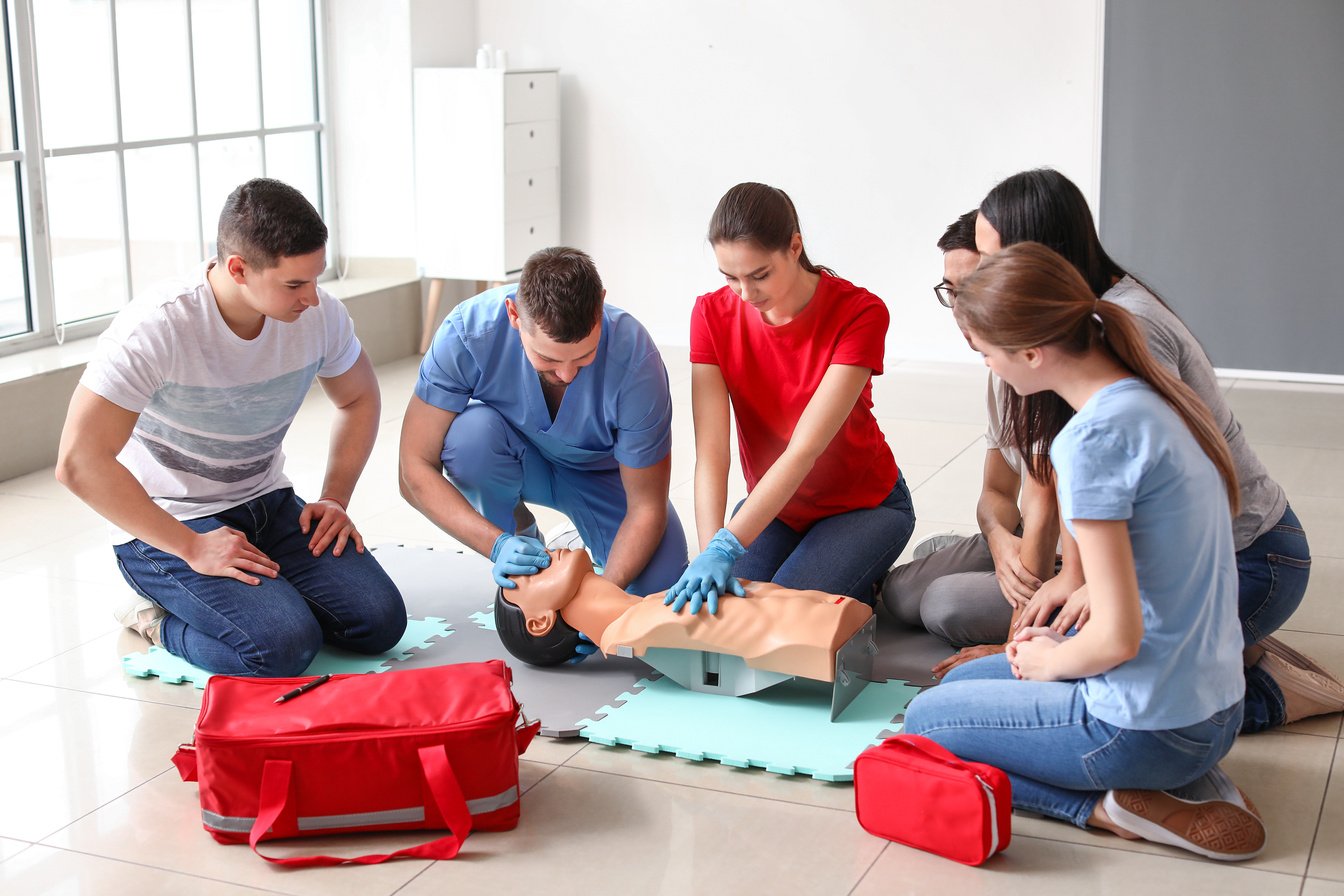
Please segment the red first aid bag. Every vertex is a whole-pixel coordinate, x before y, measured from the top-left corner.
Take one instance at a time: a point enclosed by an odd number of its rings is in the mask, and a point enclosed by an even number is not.
[[[979,865],[1009,845],[1011,834],[1011,786],[1006,773],[990,765],[963,761],[931,739],[911,734],[898,734],[862,752],[853,765],[857,820],[863,828],[874,835],[972,865]]]
[[[207,684],[192,744],[181,747],[173,760],[184,780],[199,782],[203,827],[220,842],[257,844],[263,840],[347,832],[446,829],[452,832],[429,842],[384,855],[341,858],[328,856],[262,857],[279,864],[301,867],[349,863],[370,864],[400,857],[453,859],[471,830],[507,830],[519,820],[519,759],[541,724],[527,724],[510,688],[511,674],[505,663],[496,660],[374,674],[340,674],[283,702],[275,702],[312,678],[267,679],[215,675]]]

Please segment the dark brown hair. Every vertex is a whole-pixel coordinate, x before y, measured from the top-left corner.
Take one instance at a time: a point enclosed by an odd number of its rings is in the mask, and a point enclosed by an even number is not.
[[[1180,416],[1225,482],[1233,515],[1239,511],[1239,495],[1235,468],[1226,442],[1206,406],[1193,391],[1152,357],[1138,323],[1125,309],[1113,303],[1098,300],[1076,267],[1055,251],[1039,243],[1023,241],[989,258],[963,282],[953,311],[962,326],[992,344],[1013,352],[1049,344],[1075,355],[1097,350],[1108,351],[1127,369],[1147,382]],[[1067,421],[1047,415],[1009,412],[1006,416],[1004,438],[1028,460],[1031,475],[1040,482],[1050,481],[1049,446]]]
[[[802,235],[797,212],[791,199],[783,190],[760,183],[746,182],[735,185],[721,198],[712,215],[707,236],[711,245],[742,241],[751,243],[768,252],[788,250],[794,233]],[[831,269],[813,264],[808,257],[804,246],[799,255],[799,264],[806,272],[835,274]]]
[[[603,303],[603,285],[594,263],[586,253],[570,247],[552,247],[537,251],[526,261],[521,274],[516,298],[521,315],[528,324],[538,326],[549,338],[562,343],[580,342],[590,334],[599,321]]]
[[[975,225],[979,213],[978,209],[972,209],[962,215],[948,226],[937,242],[937,246],[942,252],[946,253],[957,250],[968,250],[974,252],[978,251],[975,239]]]
[[[315,208],[298,190],[278,180],[258,177],[240,185],[227,198],[219,219],[216,244],[218,261],[222,265],[230,255],[238,255],[254,267],[264,270],[274,267],[281,258],[310,254],[325,247],[329,231]]]

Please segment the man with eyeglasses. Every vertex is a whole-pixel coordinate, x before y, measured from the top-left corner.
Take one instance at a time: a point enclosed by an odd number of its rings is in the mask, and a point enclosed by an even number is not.
[[[988,426],[983,483],[976,513],[980,532],[972,536],[945,533],[928,536],[915,546],[913,560],[892,570],[884,581],[881,598],[898,621],[925,628],[960,651],[933,668],[936,677],[965,661],[1002,650],[1016,616],[1054,570],[1059,523],[1049,488],[1023,475],[1022,457],[1003,440],[1002,409],[1008,387],[991,374],[987,394]],[[975,240],[976,210],[971,210],[950,224],[936,245],[943,251],[944,277],[933,289],[940,304],[953,308],[959,283],[978,266],[980,259]]]

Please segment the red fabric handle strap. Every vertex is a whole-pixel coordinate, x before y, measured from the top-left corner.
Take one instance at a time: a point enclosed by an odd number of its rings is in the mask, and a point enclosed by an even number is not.
[[[431,841],[385,854],[373,854],[347,858],[322,855],[283,857],[267,856],[258,850],[258,843],[285,810],[289,797],[292,763],[286,760],[267,760],[264,766],[260,792],[258,814],[250,831],[249,844],[255,853],[270,862],[288,867],[313,867],[349,864],[375,864],[398,858],[452,859],[457,855],[472,826],[472,819],[443,745],[420,748],[418,754],[429,790],[451,833]]]

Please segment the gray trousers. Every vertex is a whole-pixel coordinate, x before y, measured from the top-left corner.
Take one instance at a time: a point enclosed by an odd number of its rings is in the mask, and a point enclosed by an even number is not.
[[[964,538],[933,553],[895,568],[887,575],[882,588],[882,599],[889,612],[901,623],[923,628],[956,648],[980,644],[1001,644],[1007,637],[1013,609],[1003,595],[994,573],[994,564],[985,538],[980,533]]]

